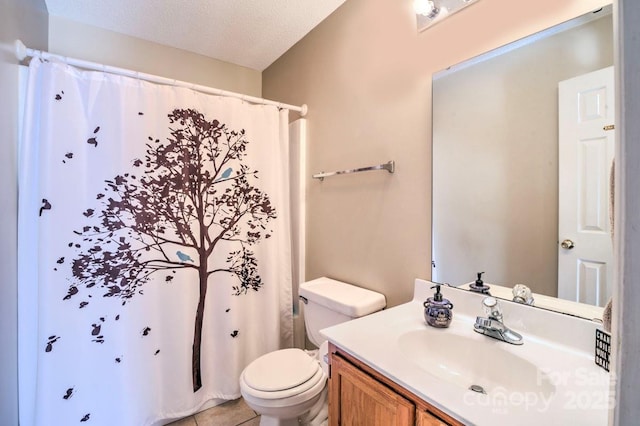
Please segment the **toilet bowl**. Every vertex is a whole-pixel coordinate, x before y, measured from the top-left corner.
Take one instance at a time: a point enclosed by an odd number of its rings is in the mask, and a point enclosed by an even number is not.
[[[252,362],[242,373],[240,379],[240,386],[242,395],[248,406],[261,415],[261,426],[271,426],[300,425],[299,418],[303,417],[308,420],[302,424],[321,424],[326,417],[313,421],[322,410],[326,399],[327,389],[327,369],[326,364],[315,356],[302,350],[293,348],[280,350],[266,354]],[[320,356],[327,353],[327,342],[317,351]]]
[[[323,277],[300,285],[300,295],[305,304],[304,312],[307,335],[312,342],[319,347],[318,351],[305,351],[295,348],[284,349],[268,353],[256,359],[243,370],[240,379],[241,394],[248,406],[261,415],[260,426],[294,426],[303,425],[318,426],[326,424],[328,410],[327,405],[327,386],[328,368],[325,359],[328,349],[328,342],[321,337],[320,330],[324,328],[381,310],[386,306],[386,300],[382,294]]]

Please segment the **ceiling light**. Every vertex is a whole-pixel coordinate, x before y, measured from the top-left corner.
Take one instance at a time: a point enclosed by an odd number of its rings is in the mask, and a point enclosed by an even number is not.
[[[435,6],[434,1],[430,0],[414,0],[413,5],[414,10],[416,14],[421,16],[430,17],[428,16],[434,17],[439,12]]]
[[[472,4],[477,2],[479,0],[413,0],[413,7],[416,15],[418,30],[422,31],[438,22]]]

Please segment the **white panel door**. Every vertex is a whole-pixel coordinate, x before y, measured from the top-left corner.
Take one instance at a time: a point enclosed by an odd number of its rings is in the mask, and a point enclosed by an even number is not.
[[[614,122],[614,77],[613,66],[559,82],[559,230],[558,253],[558,297],[589,304],[604,306],[610,297],[613,272],[613,260],[610,217],[610,175],[614,151],[614,132],[611,128]]]

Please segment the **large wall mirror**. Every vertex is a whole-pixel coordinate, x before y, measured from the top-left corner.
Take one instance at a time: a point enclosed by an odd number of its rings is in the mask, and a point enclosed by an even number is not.
[[[590,255],[569,259],[568,276],[562,263],[586,245],[579,235],[560,235],[565,217],[577,222],[583,233],[600,237],[595,246],[611,251],[609,212],[610,173],[613,156],[613,131],[604,128],[613,124],[613,82],[608,86],[589,79],[602,71],[613,79],[613,29],[610,7],[583,16],[434,74],[433,82],[433,280],[457,286],[474,281],[478,272],[484,272],[484,282],[510,287],[523,283],[539,294],[603,306],[610,296],[610,275],[613,265]],[[590,120],[596,123],[587,137],[576,125]],[[579,177],[568,196],[563,176]],[[563,207],[571,196],[583,207]],[[561,147],[564,138],[575,144],[567,150]]]

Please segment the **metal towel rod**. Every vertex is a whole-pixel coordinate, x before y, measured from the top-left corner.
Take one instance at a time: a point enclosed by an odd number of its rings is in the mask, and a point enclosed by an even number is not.
[[[311,176],[315,179],[319,179],[322,181],[326,177],[337,175],[355,173],[367,171],[382,170],[386,170],[390,173],[394,173],[395,169],[395,163],[393,160],[386,163],[378,165],[367,167],[346,170],[331,172],[322,172]]]

